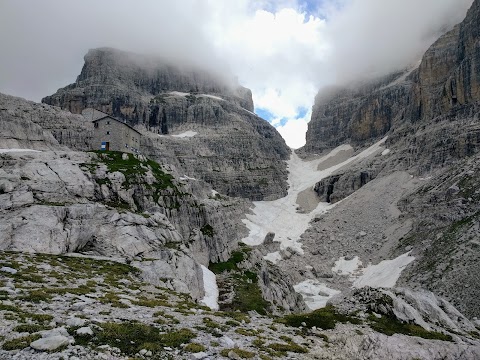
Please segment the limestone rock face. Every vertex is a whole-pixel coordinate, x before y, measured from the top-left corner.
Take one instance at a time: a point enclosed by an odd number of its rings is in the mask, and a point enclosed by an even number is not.
[[[41,100],[45,103],[57,106],[75,113],[80,113],[87,108],[93,108],[124,120],[141,130],[146,130],[141,152],[162,163],[174,164],[180,172],[208,182],[216,190],[223,194],[248,198],[252,200],[275,199],[286,195],[287,183],[286,161],[290,152],[283,139],[271,125],[254,114],[251,91],[217,75],[213,75],[197,69],[190,69],[166,64],[164,60],[151,58],[107,48],[90,50],[85,57],[85,64],[75,83],[57,91],[57,93]],[[193,138],[172,140],[171,134],[180,134],[187,131],[198,134]]]
[[[199,301],[204,295],[203,272],[200,265],[228,260],[238,241],[246,235],[247,230],[241,221],[249,206],[248,200],[226,196],[227,192],[249,191],[252,197],[266,196],[255,183],[263,180],[263,188],[268,192],[267,179],[270,171],[258,156],[243,156],[247,149],[230,148],[227,143],[241,145],[243,140],[250,141],[252,151],[269,151],[268,137],[277,135],[268,124],[245,110],[247,122],[239,116],[232,116],[232,125],[246,131],[253,128],[267,138],[266,143],[251,141],[249,137],[234,136],[226,131],[210,131],[211,123],[201,129],[204,133],[192,138],[184,138],[145,132],[143,141],[163,166],[142,155],[138,156],[123,154],[96,154],[92,152],[71,151],[69,147],[87,151],[93,127],[87,118],[44,104],[38,104],[3,94],[0,98],[2,109],[0,125],[4,129],[0,147],[36,149],[41,152],[8,152],[0,155],[0,250],[55,254],[74,253],[105,257],[127,261],[142,271],[142,276],[147,282],[188,293]],[[265,293],[273,292],[279,296],[269,296],[267,300],[276,301],[288,311],[298,311],[298,296],[291,295],[283,300],[283,291],[275,281],[263,286]],[[205,158],[201,156],[214,151],[237,158],[239,165],[258,174],[239,182],[231,173],[230,161],[219,156]],[[219,173],[217,181],[224,184],[224,192],[215,191],[191,169],[195,164],[207,174],[209,169]],[[199,96],[197,101],[212,105],[220,102],[228,109],[239,109],[236,105],[213,98]],[[271,185],[283,188],[282,179],[273,179]],[[183,97],[174,95],[169,100],[183,103]],[[285,173],[280,160],[279,170]],[[207,143],[213,150],[205,149]],[[283,274],[276,274],[279,280]]]
[[[170,181],[168,186],[159,185],[159,168],[154,176],[150,171],[133,175],[110,169],[93,153],[62,151],[55,152],[45,151],[36,153],[14,153],[0,154],[0,249],[27,252],[58,254],[75,253],[126,259],[143,271],[145,279],[157,284],[167,285],[179,291],[191,293],[194,298],[199,299],[203,296],[202,271],[191,271],[200,268],[200,264],[208,265],[210,261],[225,261],[241,237],[243,227],[240,220],[246,207],[241,200],[198,198],[190,192],[188,185],[184,185],[165,173],[161,175]],[[148,163],[139,161],[139,169]]]
[[[377,174],[377,169],[371,169],[359,170],[355,169],[348,169],[347,171],[330,176],[323,179],[314,186],[314,190],[317,194],[322,202],[334,203],[343,199],[362,187],[375,178]]]
[[[408,96],[411,91],[411,82],[408,78],[409,72],[401,73],[396,73],[370,83],[349,88],[329,88],[322,90],[317,94],[313,108],[312,119],[309,124],[306,139],[307,143],[303,149],[310,153],[321,152],[327,149],[349,142],[353,144],[363,144],[371,139],[380,138],[390,130],[396,121],[400,120],[404,115],[404,110],[408,103]]]
[[[428,331],[447,331],[467,334],[475,330],[475,325],[471,322],[446,300],[439,298],[429,291],[414,291],[401,288],[397,288],[389,290],[385,289],[375,289],[367,287],[366,288],[351,290],[344,293],[331,300],[340,311],[351,312],[355,311],[372,312],[385,316],[389,316],[405,323],[415,324],[423,328]]]
[[[400,279],[401,286],[413,286],[425,288],[445,298],[467,316],[471,317],[480,317],[480,310],[478,289],[479,283],[476,275],[480,270],[480,265],[477,260],[480,249],[480,243],[478,239],[480,214],[479,193],[480,157],[478,154],[459,162],[454,168],[447,168],[437,173],[428,180],[424,180],[423,186],[409,196],[404,197],[398,205],[402,212],[405,220],[413,222],[413,230],[400,242],[402,246],[412,246],[418,259],[403,275]]]
[[[59,149],[66,150],[65,146],[74,148],[83,151],[90,149],[90,140],[93,127],[84,117],[44,104],[40,104],[20,98],[7,95],[0,93],[0,148],[28,148],[38,150],[52,150]]]
[[[480,4],[476,0],[469,11],[465,20],[443,36],[433,44],[423,57],[418,68],[386,76],[381,79],[365,84],[330,90],[323,90],[317,95],[307,136],[307,144],[303,150],[310,153],[319,152],[348,141],[354,145],[362,146],[387,134],[390,136],[387,144],[401,152],[394,165],[399,169],[413,168],[417,173],[423,173],[437,167],[451,164],[460,158],[473,155],[478,150],[480,143],[480,129],[478,122],[480,76],[477,70],[480,62],[480,52],[478,47],[480,18]]]
[[[84,57],[85,63],[76,83],[59,90],[56,94],[44,98],[42,102],[61,107],[79,115],[83,109],[91,107],[117,117],[126,119],[132,124],[138,123],[148,117],[148,99],[146,103],[142,97],[147,96],[151,97],[169,91],[205,93],[210,94],[224,94],[234,98],[237,103],[249,111],[253,111],[253,102],[251,98],[251,91],[237,85],[231,80],[221,75],[212,74],[200,69],[191,67],[171,64],[161,58],[149,57],[110,48],[91,49]]]

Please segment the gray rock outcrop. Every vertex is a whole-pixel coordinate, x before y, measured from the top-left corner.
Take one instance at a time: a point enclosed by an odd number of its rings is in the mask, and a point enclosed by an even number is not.
[[[65,150],[69,147],[82,151],[90,150],[90,141],[93,125],[83,117],[45,104],[40,104],[20,98],[7,95],[0,93],[0,148],[27,148],[37,150]]]
[[[242,228],[238,214],[243,213],[242,200],[228,200],[197,199],[171,177],[170,187],[155,188],[160,180],[147,171],[143,176],[137,177],[133,188],[127,186],[129,177],[120,171],[108,171],[95,154],[71,152],[44,152],[35,153],[9,153],[0,155],[0,249],[5,250],[53,254],[78,253],[126,259],[135,263],[152,283],[167,282],[177,290],[191,293],[197,300],[203,296],[203,280],[199,265],[226,259],[235,246]],[[140,167],[148,164],[138,161]],[[146,263],[141,259],[149,259]]]

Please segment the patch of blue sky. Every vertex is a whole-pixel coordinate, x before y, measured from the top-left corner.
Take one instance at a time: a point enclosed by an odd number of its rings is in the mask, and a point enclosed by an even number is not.
[[[329,12],[334,9],[338,10],[342,8],[349,0],[305,0],[300,2],[301,8],[307,15],[312,15],[319,18],[323,20],[328,20],[329,16]]]
[[[275,127],[284,126],[285,126],[288,121],[293,119],[288,117],[283,117],[279,119],[272,113],[267,109],[263,108],[255,108],[255,113],[260,117],[266,120],[271,123],[275,122]],[[294,119],[304,119],[308,112],[308,108],[301,107],[297,109],[297,113],[294,117]]]
[[[302,2],[302,6],[304,10],[307,14],[312,15],[316,14],[317,13],[319,8],[321,7],[324,2],[324,0],[308,0]]]
[[[303,107],[302,107],[297,110],[297,115],[295,117],[296,119],[300,119],[304,118],[307,114],[308,113],[308,109]]]
[[[262,108],[255,108],[255,113],[260,117],[268,121],[268,122],[272,122],[275,118],[275,117],[268,109]]]

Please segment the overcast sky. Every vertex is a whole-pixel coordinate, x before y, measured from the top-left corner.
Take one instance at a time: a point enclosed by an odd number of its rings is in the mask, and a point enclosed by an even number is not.
[[[303,145],[314,97],[320,87],[331,84],[347,82],[374,74],[382,74],[405,67],[418,61],[430,44],[446,29],[461,21],[473,0],[182,0],[41,0],[0,0],[0,92],[19,96],[36,101],[75,80],[83,64],[83,57],[90,48],[106,46],[143,53],[151,53],[177,59],[186,59],[196,65],[208,68],[226,67],[239,78],[240,83],[253,90],[256,112],[276,126],[291,147]]]

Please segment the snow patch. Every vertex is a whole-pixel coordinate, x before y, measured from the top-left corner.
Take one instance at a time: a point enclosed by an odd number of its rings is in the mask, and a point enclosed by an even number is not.
[[[261,201],[253,202],[254,206],[243,221],[249,230],[249,235],[241,241],[250,246],[262,244],[268,232],[275,233],[275,241],[280,242],[280,250],[290,248],[302,255],[304,253],[299,242],[300,236],[304,233],[315,216],[328,210],[335,206],[327,203],[319,203],[315,209],[309,213],[302,213],[298,212],[297,198],[299,193],[314,186],[320,180],[330,175],[338,169],[350,163],[367,157],[381,150],[381,145],[386,141],[387,137],[358,154],[341,163],[324,170],[318,170],[318,164],[338,154],[339,152],[352,149],[351,145],[341,145],[324,157],[310,161],[302,161],[294,151],[287,163],[289,174],[288,181],[289,189],[286,197],[273,201]]]
[[[341,275],[352,275],[359,270],[359,269],[362,264],[358,256],[357,256],[350,260],[346,260],[345,257],[341,257],[340,259],[336,261],[333,268],[332,269],[333,272],[338,273]]]
[[[13,148],[11,149],[0,149],[0,153],[20,152],[42,152],[38,150],[29,149]]]
[[[270,253],[264,256],[263,258],[268,261],[273,262],[271,263],[275,264],[282,259],[282,257],[279,251],[271,253]]]
[[[405,73],[401,75],[401,76],[390,83],[382,87],[381,90],[397,85],[404,83],[409,75],[420,66],[421,62],[421,60],[419,60],[414,64],[410,66],[410,67],[406,69]]]
[[[381,155],[384,156],[388,155],[391,151],[390,149],[385,149],[382,153]]]
[[[172,137],[183,138],[188,138],[193,137],[199,133],[192,131],[186,131],[186,132],[176,135],[172,135]]]
[[[189,180],[193,181],[197,181],[197,179],[192,177],[190,177],[186,175],[183,175],[185,176],[179,178],[180,180],[185,181]]]
[[[197,96],[201,97],[205,97],[217,100],[223,101],[225,100],[220,97],[212,95],[206,94],[201,94]]]
[[[201,265],[202,270],[203,274],[203,279],[205,296],[200,302],[212,310],[219,310],[218,300],[219,294],[218,286],[217,286],[215,274],[207,268],[205,266]]]
[[[240,108],[243,110],[257,117],[260,117],[255,113],[250,111],[244,108]]]
[[[170,92],[169,94],[176,96],[180,96],[183,97],[190,95],[189,93],[174,91]]]
[[[336,295],[340,293],[340,291],[333,289],[329,288],[323,283],[317,282],[319,281],[309,279],[302,282],[293,286],[297,293],[301,294],[308,308],[313,311],[321,308],[325,307],[329,299]]]
[[[385,260],[376,265],[370,265],[363,270],[363,275],[353,282],[353,288],[360,288],[368,286],[375,288],[381,287],[386,288],[394,287],[400,276],[404,268],[409,264],[415,260],[415,257],[411,256],[409,252],[391,260]]]

